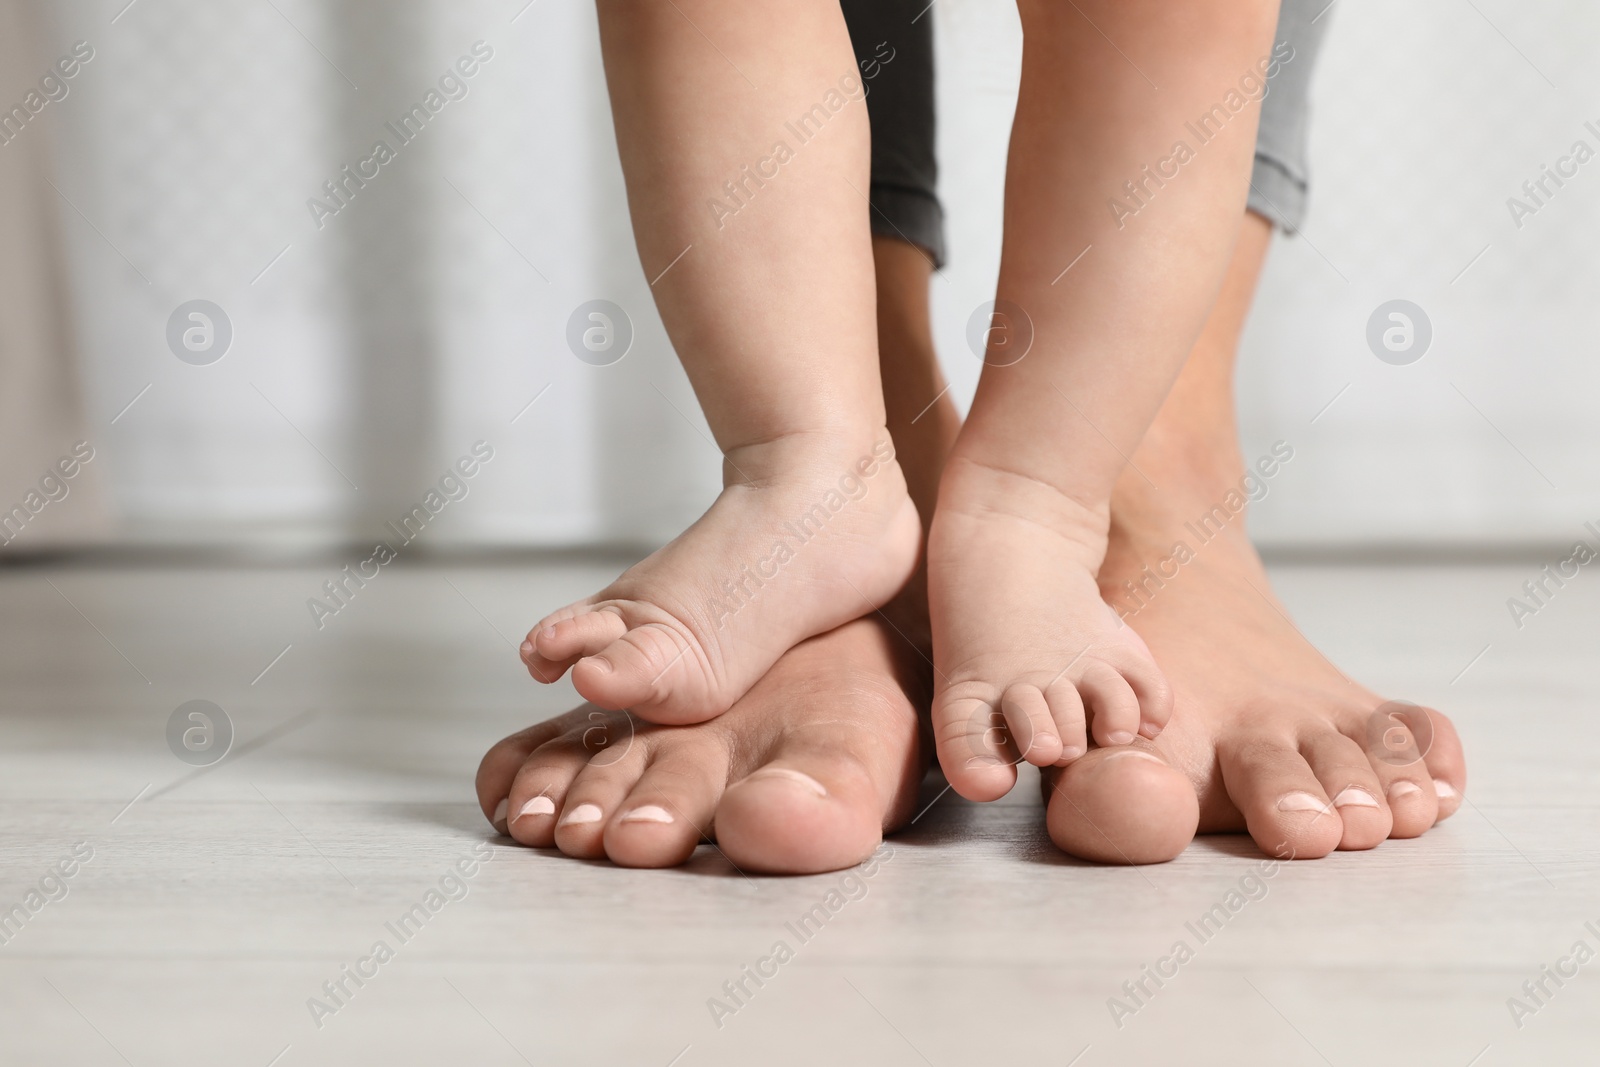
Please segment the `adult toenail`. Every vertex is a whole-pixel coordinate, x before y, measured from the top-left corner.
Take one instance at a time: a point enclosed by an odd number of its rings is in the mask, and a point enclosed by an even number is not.
[[[589,803],[584,803],[564,815],[560,821],[560,825],[587,824],[600,821],[603,814],[601,809],[596,805]]]
[[[1401,780],[1392,785],[1388,791],[1389,797],[1393,801],[1414,795],[1421,794],[1422,790],[1417,784],[1408,780]]]
[[[1348,787],[1342,791],[1334,798],[1333,803],[1334,807],[1355,806],[1377,808],[1379,807],[1378,801],[1366,790],[1356,787]]]
[[[780,767],[765,767],[748,776],[746,780],[765,778],[781,777],[795,782],[805,787],[819,797],[825,797],[829,794],[823,784],[809,775],[790,768]]]
[[[506,828],[506,816],[508,808],[508,798],[502,798],[495,808],[491,821],[493,826],[497,829],[503,832]]]
[[[673,816],[660,806],[654,805],[646,805],[632,810],[621,817],[621,822],[645,822],[663,824],[669,824],[674,821]]]
[[[1439,779],[1434,779],[1434,788],[1439,799],[1454,799],[1458,794],[1456,790],[1447,782]]]
[[[1110,744],[1117,745],[1124,745],[1130,743],[1135,737],[1134,733],[1123,730],[1111,732],[1107,734],[1107,740]]]
[[[1322,814],[1329,814],[1329,808],[1324,802],[1315,796],[1306,792],[1297,791],[1289,793],[1282,797],[1277,804],[1277,810],[1284,812],[1301,812],[1312,811]]]
[[[1102,763],[1121,757],[1135,757],[1165,765],[1163,760],[1151,753],[1137,749],[1125,749],[1108,755],[1102,759]]]
[[[523,817],[539,815],[552,815],[555,811],[555,806],[551,797],[540,795],[529,799],[520,809],[516,819],[520,820]]]

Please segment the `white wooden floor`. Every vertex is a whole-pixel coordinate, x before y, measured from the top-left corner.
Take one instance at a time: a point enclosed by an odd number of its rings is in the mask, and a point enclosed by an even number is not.
[[[946,795],[869,878],[747,879],[707,846],[684,869],[641,873],[503,846],[406,942],[388,927],[492,837],[472,801],[471,777],[484,747],[507,732],[571,706],[571,689],[533,687],[512,648],[540,610],[591,590],[614,572],[613,564],[532,568],[411,566],[390,566],[318,633],[304,603],[336,569],[19,568],[0,571],[0,909],[22,903],[27,919],[0,949],[0,1064],[643,1064],[1240,1064],[1507,1064],[1592,1062],[1600,1032],[1600,961],[1533,1001],[1521,988],[1583,943],[1600,951],[1599,578],[1582,574],[1518,632],[1504,603],[1540,564],[1483,568],[1277,568],[1281,589],[1312,637],[1379,690],[1453,712],[1470,754],[1469,805],[1424,839],[1282,868],[1204,944],[1188,928],[1259,862],[1246,838],[1204,838],[1169,866],[1102,869],[1067,860],[1048,844],[1032,788],[985,808]],[[169,752],[164,730],[175,707],[197,698],[223,707],[237,731],[231,754],[211,768],[193,769]],[[1182,939],[1194,956],[1119,1027],[1107,1002]],[[718,1028],[706,1003],[783,940],[795,955]],[[395,952],[318,1027],[306,1003],[382,940]],[[866,887],[803,944],[787,927],[836,888]],[[1540,1009],[1514,1021],[1509,997]]]

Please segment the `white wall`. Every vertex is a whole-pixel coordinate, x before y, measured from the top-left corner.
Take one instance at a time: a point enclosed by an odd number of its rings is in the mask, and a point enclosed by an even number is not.
[[[1311,213],[1302,237],[1276,240],[1242,350],[1239,386],[1247,456],[1259,455],[1281,438],[1297,452],[1251,520],[1258,540],[1282,544],[1571,540],[1600,512],[1597,328],[1600,318],[1600,158],[1589,164],[1519,231],[1504,201],[1582,137],[1600,152],[1600,137],[1582,128],[1586,119],[1600,127],[1600,8],[1592,4],[1438,0],[1403,4],[1339,0],[1326,42],[1313,96]],[[1020,33],[1013,10],[972,0],[939,3],[944,190],[951,218],[952,265],[934,291],[940,347],[963,401],[971,395],[979,367],[963,341],[966,318],[990,294],[998,263],[1002,156],[1015,90]],[[1430,315],[1435,336],[1428,354],[1411,366],[1390,366],[1375,358],[1365,341],[1366,320],[1379,303],[1408,298]]]
[[[477,438],[492,441],[498,456],[426,536],[438,542],[570,544],[672,536],[716,491],[718,460],[653,310],[628,229],[590,5],[513,0],[392,4],[143,0],[111,22],[126,0],[53,11],[40,68],[83,38],[98,54],[52,113],[64,207],[97,441],[128,537],[315,542],[367,533],[409,508]],[[1577,3],[1339,0],[1315,92],[1313,211],[1303,237],[1276,243],[1245,346],[1240,382],[1248,453],[1286,438],[1297,454],[1253,519],[1258,536],[1274,543],[1568,539],[1600,511],[1595,346],[1600,159],[1517,231],[1503,203],[1529,177],[1600,121],[1600,7]],[[934,284],[936,331],[963,404],[980,367],[962,339],[970,311],[991,295],[999,247],[1000,192],[1019,41],[1014,10],[973,0],[938,3],[942,151],[953,263]],[[347,210],[317,230],[304,203],[480,38],[495,57]],[[168,313],[194,296],[222,304],[235,324],[234,349],[209,368],[179,363],[163,340]],[[578,362],[564,341],[570,311],[597,296],[626,307],[638,334],[626,359],[603,369]],[[1377,361],[1363,339],[1369,312],[1395,296],[1418,302],[1434,322],[1434,347],[1418,364],[1397,368]],[[513,425],[510,418],[547,384],[550,390]],[[152,388],[113,425],[111,420],[147,383]]]

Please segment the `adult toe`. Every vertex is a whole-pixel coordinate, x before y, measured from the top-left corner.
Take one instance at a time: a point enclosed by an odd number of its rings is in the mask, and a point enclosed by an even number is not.
[[[1095,749],[1066,768],[1045,772],[1048,793],[1047,828],[1055,844],[1072,855],[1099,863],[1144,864],[1169,861],[1183,851],[1195,834],[1199,817],[1198,801],[1192,783],[1146,744],[1140,746]]]
[[[1279,859],[1319,858],[1333,851],[1343,839],[1343,820],[1292,737],[1263,737],[1258,735],[1243,741],[1218,743],[1217,754],[1226,792],[1244,817],[1249,832],[1263,853]]]

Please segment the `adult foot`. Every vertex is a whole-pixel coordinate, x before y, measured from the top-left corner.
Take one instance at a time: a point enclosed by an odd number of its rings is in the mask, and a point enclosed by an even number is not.
[[[729,484],[705,515],[680,537],[631,568],[601,592],[546,616],[531,630],[521,648],[523,661],[537,680],[553,683],[571,667],[576,690],[604,710],[628,709],[650,723],[682,724],[704,721],[725,712],[790,648],[883,605],[904,586],[916,563],[922,529],[886,431],[855,447],[819,446],[815,437],[798,435],[730,451],[725,461]]]
[[[1370,849],[1388,838],[1416,837],[1458,809],[1466,783],[1462,748],[1450,720],[1434,710],[1386,701],[1350,680],[1315,649],[1289,620],[1244,529],[1243,505],[1263,471],[1246,476],[1234,452],[1217,449],[1227,460],[1210,464],[1163,457],[1159,437],[1134,460],[1167,490],[1159,494],[1140,478],[1124,479],[1114,504],[1110,546],[1100,574],[1101,592],[1148,644],[1173,684],[1177,698],[1171,721],[1159,737],[1124,749],[1095,751],[1064,770],[1046,773],[1048,829],[1057,846],[1081,858],[1114,863],[1160,862],[1175,857],[1196,833],[1247,830],[1263,852],[1280,858],[1317,858],[1337,849]]]
[[[1094,577],[1105,551],[1107,518],[1033,478],[952,456],[946,468],[929,540],[928,575],[938,685],[932,715],[941,766],[954,789],[968,799],[986,801],[1002,796],[1015,784],[1017,757],[1040,766],[1063,765],[1084,755],[1091,735],[1100,746],[1126,745],[1137,736],[1156,737],[1169,716],[1172,694],[1139,634],[1122,624],[1100,597]]]
[[[908,819],[927,760],[916,709],[927,702],[921,656],[876,616],[857,620],[791,648],[727,713],[713,721],[687,726],[658,726],[632,719],[627,712],[584,707],[510,736],[491,748],[476,777],[479,803],[494,826],[524,844],[635,867],[660,867],[683,863],[703,839],[711,839],[740,870],[770,873],[814,873],[848,867],[868,858],[887,831]]]

